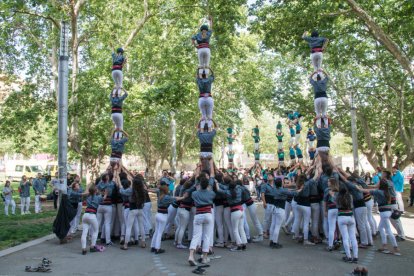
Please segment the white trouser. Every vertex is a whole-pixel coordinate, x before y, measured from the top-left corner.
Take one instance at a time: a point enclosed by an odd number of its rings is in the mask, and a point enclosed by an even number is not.
[[[86,249],[88,232],[90,232],[91,240],[91,247],[93,247],[96,245],[96,241],[98,236],[98,222],[96,214],[89,213],[85,213],[83,216],[82,221],[82,232],[81,241],[82,249]]]
[[[105,232],[105,237],[106,243],[110,243],[111,241],[111,231],[112,209],[112,205],[99,205],[97,212],[98,227],[100,227],[103,218],[104,222],[104,228],[101,232]]]
[[[338,216],[338,225],[340,232],[342,236],[343,246],[347,257],[351,259],[350,246],[350,242],[352,245],[352,250],[353,256],[354,258],[358,258],[358,243],[356,237],[356,233],[355,220],[353,216]]]
[[[202,248],[202,252],[207,253],[209,252],[211,233],[210,233],[214,227],[215,226],[211,227],[211,225],[214,225],[213,215],[210,213],[206,213],[202,214],[197,214],[194,216],[193,229],[193,235],[191,240],[190,249],[191,250],[195,250],[197,247],[201,242],[202,239],[203,241]]]
[[[116,129],[124,130],[123,129],[123,114],[121,113],[113,113],[112,112],[111,117]]]
[[[119,237],[121,234],[122,230],[122,226],[124,223],[124,214],[123,210],[124,208],[122,203],[112,204],[112,210],[111,229],[111,234],[116,237]]]
[[[41,207],[40,195],[35,195],[35,213],[39,213],[41,210],[41,209],[42,205]]]
[[[13,199],[13,198],[9,199],[6,199],[5,202],[5,215],[7,216],[9,215],[8,210],[9,205],[11,205],[12,213],[14,216],[15,212],[16,204],[14,200]]]
[[[367,209],[364,205],[364,207],[359,207],[354,209],[355,217],[356,220],[359,233],[361,242],[363,245],[372,244],[372,237],[367,217]]]
[[[30,205],[30,197],[22,197],[20,198],[21,200],[21,213],[23,214],[29,211]]]
[[[387,243],[387,235],[391,242],[391,243],[394,247],[398,246],[394,235],[392,232],[390,223],[391,211],[387,211],[383,212],[380,212],[380,220],[378,228],[379,232],[380,232],[382,245],[386,245]]]
[[[286,226],[290,226],[292,225],[294,221],[295,215],[297,212],[297,204],[295,200],[293,198],[291,203],[290,203],[286,201],[285,207],[285,213],[286,217],[285,224]],[[292,212],[287,212],[288,208],[286,208],[287,205],[290,205],[292,210]]]
[[[234,237],[237,245],[247,244],[246,234],[245,233],[243,225],[243,215],[244,217],[243,211],[238,210],[238,211],[231,212],[231,221],[233,232]]]
[[[218,206],[215,206],[215,221],[218,238],[217,242],[219,243],[223,243],[224,241],[224,227],[223,222],[224,210],[224,206],[222,205]]]
[[[369,201],[365,202],[365,204],[367,208],[367,217],[371,230],[372,235],[375,235],[377,231],[377,225],[375,220],[373,216],[372,210],[374,205],[374,201],[372,197]]]
[[[278,142],[278,147],[279,151],[281,149],[283,149],[283,142]]]
[[[314,148],[315,141],[308,141],[309,148]]]
[[[146,202],[144,205],[143,209],[144,211],[144,224],[145,234],[148,235],[149,235],[149,233],[152,228],[152,224],[151,217],[152,219],[151,208],[152,207],[151,202]]]
[[[328,103],[328,99],[329,98],[325,97],[314,98],[314,105],[316,116],[322,117],[326,117],[327,113]],[[320,120],[319,121],[320,123]]]
[[[76,215],[73,219],[70,224],[71,226],[70,233],[75,234],[77,230],[80,222],[80,219],[82,211],[82,202],[78,202],[77,211]]]
[[[233,144],[228,144],[228,148],[230,152],[231,151],[233,150]]]
[[[328,215],[327,220],[325,217],[325,221],[327,221],[328,227],[328,246],[331,247],[333,246],[335,230],[336,230],[336,225],[338,214],[338,209],[329,209],[328,211]]]
[[[246,238],[248,241],[250,238],[250,230],[249,226],[247,222],[247,216],[245,212],[246,211],[246,207],[244,203],[243,205],[244,214],[243,219],[243,227],[245,232]]]
[[[223,212],[225,229],[224,242],[227,242],[228,236],[226,234],[230,234],[231,241],[235,243],[235,239],[232,225],[231,218],[231,212],[230,207],[226,207]],[[227,233],[226,232],[227,230]]]
[[[259,150],[259,143],[254,143],[254,148],[255,150]]]
[[[311,203],[311,231],[313,238],[319,238],[319,226],[320,210],[320,206],[319,202],[317,203]]]
[[[122,230],[121,236],[123,236],[124,241],[125,241],[125,237],[128,219],[129,214],[130,210],[129,208],[124,208],[124,227]],[[139,234],[139,227],[137,218],[134,219],[133,227],[131,231],[131,236],[132,236],[133,233],[134,235],[135,240],[138,240]],[[126,242],[130,242],[131,240],[131,238],[127,241]]]
[[[269,239],[275,243],[278,243],[278,240],[280,229],[284,220],[285,214],[285,210],[282,208],[274,207],[272,215],[272,228],[271,232],[272,234]]]
[[[193,235],[193,223],[196,210],[197,209],[193,206],[190,211],[190,215],[188,227],[188,238],[191,239]]]
[[[214,99],[211,97],[200,97],[198,103],[199,108],[202,115],[202,119],[200,123],[200,128],[204,128],[204,124],[206,123],[208,124],[208,128],[212,128],[212,123],[214,103]]]
[[[402,194],[401,192],[396,192],[396,198],[398,207],[399,208],[397,209],[401,211],[404,212],[404,205],[403,201]]]
[[[164,230],[167,222],[168,214],[158,213],[157,213],[155,217],[155,231],[152,240],[151,244],[151,248],[160,249],[161,245],[161,241]]]
[[[263,228],[261,223],[257,216],[256,210],[257,208],[255,203],[254,203],[249,206],[247,206],[247,209],[252,222],[253,222],[254,225],[258,235],[263,235]]]
[[[144,220],[144,213],[143,209],[133,209],[129,211],[128,218],[126,225],[125,242],[127,244],[130,240],[131,235],[131,231],[135,221],[138,221],[139,232],[141,235],[141,241],[145,241]]]
[[[310,206],[306,206],[300,205],[298,204],[296,208],[297,212],[297,216],[295,215],[294,225],[293,225],[295,236],[295,237],[299,237],[300,225],[303,218],[303,232],[304,240],[308,240],[309,226],[310,219],[311,217],[311,208]]]
[[[209,67],[210,58],[211,54],[210,52],[210,48],[199,48],[201,49],[197,49],[198,56],[199,62],[199,67]]]
[[[292,138],[292,135],[289,141],[289,147],[293,146],[295,143],[295,139],[296,135],[294,136]]]
[[[263,230],[268,233],[269,232],[272,220],[272,216],[274,205],[272,204],[267,204],[265,211],[265,213],[263,225]]]
[[[210,234],[210,237],[208,241],[210,247],[213,247],[214,243],[215,233],[214,229],[215,227],[214,223],[215,211],[214,206],[211,210],[212,214],[212,222],[213,223],[209,224],[210,229],[208,233]],[[203,242],[207,242],[204,239],[203,237]]]
[[[170,234],[172,227],[174,224],[177,213],[177,210],[178,208],[173,207],[171,203],[168,208],[168,212],[167,223],[164,232],[166,234]],[[175,226],[176,228],[178,227],[176,226]]]
[[[183,236],[184,238],[185,231],[188,225],[190,216],[190,211],[189,211],[184,208],[178,208],[177,215],[179,219],[179,223],[177,228],[176,231],[176,235],[175,240],[177,244],[182,244]]]
[[[323,56],[322,52],[314,52],[316,53],[311,53],[310,57],[311,59],[312,64],[314,68],[314,71],[321,69],[322,62],[323,58]]]
[[[391,223],[396,230],[399,237],[405,238],[405,235],[400,218],[396,220],[395,220],[391,218],[391,220],[390,218]],[[397,209],[398,211],[398,207],[397,204],[390,205],[392,209]]]
[[[121,88],[122,86],[123,78],[123,74],[122,70],[113,70],[112,72],[112,76],[114,81],[117,88]]]

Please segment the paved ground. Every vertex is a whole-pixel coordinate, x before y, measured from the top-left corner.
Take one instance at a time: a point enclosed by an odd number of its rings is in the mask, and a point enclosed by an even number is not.
[[[0,258],[0,275],[28,275],[24,270],[25,265],[36,265],[42,257],[49,257],[53,262],[52,266],[53,272],[48,275],[179,275],[194,275],[187,263],[188,251],[175,249],[172,245],[172,241],[163,241],[162,246],[167,252],[160,255],[152,255],[148,249],[132,247],[127,251],[120,250],[118,245],[108,248],[106,252],[88,254],[84,257],[80,253],[80,242],[79,237],[70,243],[63,245],[59,245],[56,239],[48,241],[19,252]],[[239,276],[264,275],[347,275],[357,266],[353,264],[348,264],[341,261],[343,255],[338,251],[330,253],[325,251],[323,245],[311,247],[305,247],[292,241],[289,236],[281,233],[280,242],[284,245],[283,249],[271,249],[267,246],[268,240],[260,244],[250,244],[246,252],[231,252],[225,249],[216,249],[216,255],[222,255],[221,259],[213,260],[210,268],[207,268],[207,275],[235,275]],[[361,249],[359,255],[360,265],[367,266],[371,275],[411,275],[414,268],[414,215],[407,212],[403,220],[404,227],[409,238],[406,242],[401,242],[400,246],[403,256],[399,257],[375,252],[379,245],[379,237],[375,242],[375,247],[365,250]],[[262,216],[262,209],[259,205],[259,215]]]

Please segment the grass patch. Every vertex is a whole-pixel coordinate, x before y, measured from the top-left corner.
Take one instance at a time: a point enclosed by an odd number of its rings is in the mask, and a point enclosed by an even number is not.
[[[0,216],[0,250],[10,247],[15,246],[20,244],[34,239],[39,238],[52,233],[52,225],[56,215],[56,211],[45,206],[42,208],[46,211],[38,214],[34,214],[34,210],[31,209],[32,214],[23,216],[19,214],[12,216],[7,217],[2,214]],[[0,208],[4,209],[4,204],[0,204]]]

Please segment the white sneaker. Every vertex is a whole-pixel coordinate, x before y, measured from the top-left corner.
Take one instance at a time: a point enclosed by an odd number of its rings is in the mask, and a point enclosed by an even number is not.
[[[220,243],[218,242],[214,244],[214,247],[223,248],[224,248],[224,243]]]
[[[182,244],[177,244],[176,247],[178,249],[187,249],[188,247]]]
[[[315,243],[313,243],[308,240],[304,240],[303,245],[315,245]]]
[[[263,241],[263,235],[259,235],[259,236],[253,238],[252,241],[255,242],[259,242]]]
[[[201,263],[204,264],[206,264],[210,262],[210,258],[206,257],[208,258],[202,259]]]

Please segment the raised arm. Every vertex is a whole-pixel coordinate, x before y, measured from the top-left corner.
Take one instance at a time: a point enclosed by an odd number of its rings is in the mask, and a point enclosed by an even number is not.
[[[209,20],[211,32],[213,29],[213,19],[211,15],[209,15],[209,19],[208,17]]]
[[[329,40],[330,39],[326,38],[322,47],[323,50],[325,50],[329,42]]]
[[[302,36],[303,39],[308,36],[308,31],[304,31],[303,35]]]

